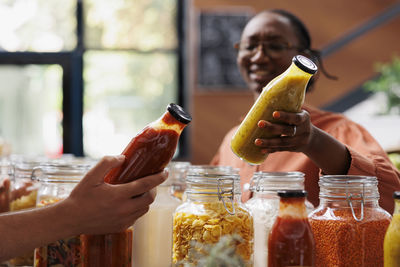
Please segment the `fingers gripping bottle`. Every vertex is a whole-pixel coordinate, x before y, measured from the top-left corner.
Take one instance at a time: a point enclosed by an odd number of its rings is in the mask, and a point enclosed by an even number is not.
[[[269,82],[264,88],[262,92],[235,133],[231,141],[231,148],[234,153],[243,160],[251,164],[261,164],[266,158],[268,153],[262,153],[262,149],[254,144],[257,137],[262,139],[276,137],[276,135],[269,133],[264,129],[257,128],[258,121],[263,120],[274,122],[276,121],[271,114],[275,111],[299,112],[304,102],[306,89],[308,83],[313,74],[317,72],[317,67],[315,63],[309,59],[301,55],[297,55],[292,59],[292,63],[287,70]]]

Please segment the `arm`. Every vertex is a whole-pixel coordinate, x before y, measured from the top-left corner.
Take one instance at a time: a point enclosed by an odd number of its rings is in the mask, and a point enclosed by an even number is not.
[[[0,245],[0,261],[6,260],[10,258],[59,239],[78,235],[83,233],[90,234],[99,234],[119,232],[133,224],[136,219],[146,213],[155,196],[154,187],[163,182],[166,178],[165,172],[145,177],[126,184],[116,185],[106,184],[103,179],[105,175],[109,170],[122,164],[125,158],[121,156],[105,157],[93,168],[87,174],[71,193],[67,199],[46,207],[12,213],[0,214],[0,234],[2,238]]]
[[[282,125],[263,121],[259,121],[259,127],[267,129],[281,135],[277,138],[265,139],[255,142],[265,148],[266,152],[272,153],[278,151],[287,151],[302,152],[313,161],[323,174],[342,174],[355,175],[376,176],[379,182],[378,186],[380,195],[380,206],[390,213],[393,211],[393,200],[392,195],[395,190],[400,190],[400,174],[390,161],[386,154],[374,138],[362,127],[348,120],[343,119],[334,127],[330,127],[329,134],[325,131],[317,128],[311,123],[309,113],[303,110],[299,113],[288,113],[279,111],[280,116],[274,114],[275,118],[282,121]],[[296,132],[293,137],[294,127],[296,125]]]

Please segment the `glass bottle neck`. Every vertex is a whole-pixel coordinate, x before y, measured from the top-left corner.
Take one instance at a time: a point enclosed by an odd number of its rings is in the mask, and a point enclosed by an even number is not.
[[[281,217],[288,217],[299,218],[304,219],[302,218],[307,218],[307,212],[305,202],[305,197],[301,197],[297,198],[281,198],[279,204],[279,209],[278,216]]]
[[[186,126],[188,124],[185,124],[179,121],[173,117],[170,113],[171,112],[166,111],[160,118],[152,123],[151,127],[155,128],[156,129],[168,129],[173,130],[179,134],[181,133]]]

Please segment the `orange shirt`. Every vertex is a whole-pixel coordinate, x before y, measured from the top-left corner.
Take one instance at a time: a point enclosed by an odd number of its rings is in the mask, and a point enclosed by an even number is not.
[[[374,138],[370,135],[368,131],[358,124],[337,113],[328,112],[306,106],[302,107],[309,112],[313,125],[326,132],[334,137],[341,142],[346,145],[351,155],[351,164],[347,174],[350,175],[357,175],[376,176],[379,182],[378,185],[380,196],[379,202],[381,207],[391,213],[393,212],[394,204],[392,195],[394,191],[400,190],[400,173],[391,162],[386,153]],[[230,149],[230,141],[238,125],[227,133],[217,153],[211,162],[214,165],[222,165],[240,168],[241,182],[242,186],[250,181],[254,171],[279,172],[299,171],[305,173],[305,189],[308,193],[308,199],[316,208],[319,203],[319,188],[318,183],[321,170],[306,156],[302,153],[290,152],[277,152],[270,154],[264,162],[260,165],[252,166],[240,160]],[[242,200],[246,201],[252,196],[248,190],[242,193]]]

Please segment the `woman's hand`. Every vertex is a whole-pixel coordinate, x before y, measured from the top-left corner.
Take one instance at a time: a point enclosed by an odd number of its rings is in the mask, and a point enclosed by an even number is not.
[[[262,120],[258,122],[258,127],[263,128],[270,133],[277,135],[277,137],[266,139],[256,139],[255,144],[263,149],[264,153],[271,153],[279,151],[283,151],[302,152],[308,157],[326,174],[347,174],[351,161],[350,153],[345,145],[324,131],[314,126],[311,122],[309,113],[304,110],[298,113],[292,113],[281,111],[274,111],[273,116],[279,123],[273,123]]]
[[[91,169],[78,185],[74,188],[69,197],[59,204],[65,206],[65,210],[69,210],[74,219],[70,220],[71,226],[76,228],[77,233],[94,234],[110,233],[122,231],[132,225],[137,219],[148,211],[150,204],[154,201],[156,193],[155,187],[163,182],[167,177],[166,171],[153,175],[147,176],[125,184],[112,185],[104,182],[104,176],[113,168],[120,166],[125,160],[125,156],[105,156],[97,165]]]
[[[258,121],[258,127],[264,129],[271,134],[278,135],[276,137],[265,139],[256,139],[254,144],[264,149],[263,152],[268,153],[273,153],[279,151],[306,152],[310,145],[313,131],[313,126],[310,120],[310,116],[308,112],[303,109],[301,112],[295,113],[280,111],[276,111],[272,114],[277,123],[274,123],[263,120]]]

